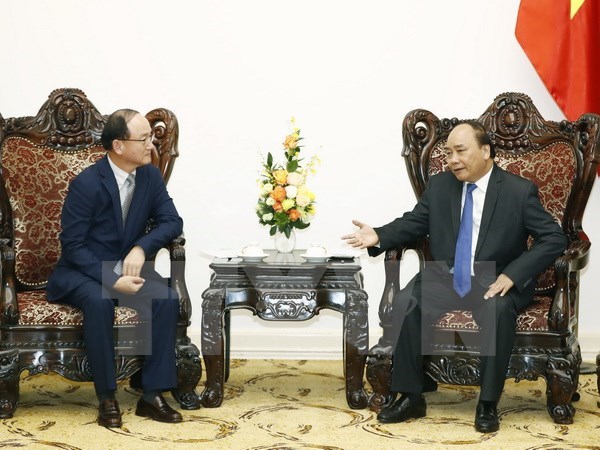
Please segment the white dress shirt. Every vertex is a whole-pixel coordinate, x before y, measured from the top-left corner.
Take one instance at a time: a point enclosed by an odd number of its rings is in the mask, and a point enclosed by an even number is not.
[[[110,157],[107,157],[111,168],[114,174],[117,184],[119,190],[120,200],[121,206],[123,206],[126,194],[126,190],[124,186],[127,178],[130,174],[116,166],[112,161]],[[136,170],[132,171],[135,177]]]
[[[477,187],[472,191],[473,199],[473,218],[471,256],[471,275],[474,275],[474,271],[473,266],[475,254],[480,228],[484,203],[488,185],[492,170],[490,169],[484,176],[475,183]],[[461,207],[461,218],[466,195],[467,185],[471,182],[464,182],[463,185]]]

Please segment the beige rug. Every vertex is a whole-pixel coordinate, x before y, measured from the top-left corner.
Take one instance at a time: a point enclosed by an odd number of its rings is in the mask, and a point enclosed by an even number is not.
[[[587,375],[581,377],[581,399],[576,405],[575,425],[566,426],[553,424],[545,408],[545,384],[543,380],[515,383],[509,379],[500,405],[501,427],[499,432],[485,435],[476,432],[473,427],[474,412],[478,394],[478,388],[441,385],[437,392],[427,394],[428,417],[401,424],[380,425],[370,410],[350,410],[345,402],[342,361],[326,361],[234,360],[232,364],[230,379],[226,385],[226,399],[220,408],[182,411],[184,422],[180,424],[163,424],[135,416],[134,412],[138,394],[122,382],[117,393],[123,415],[124,426],[119,429],[105,429],[96,424],[97,405],[92,384],[71,382],[56,375],[25,376],[22,380],[20,403],[13,419],[0,420],[0,448],[78,449],[107,448],[149,449],[157,448],[258,449],[346,449],[437,448],[600,449],[600,408],[595,376]],[[175,406],[169,394],[166,399]]]

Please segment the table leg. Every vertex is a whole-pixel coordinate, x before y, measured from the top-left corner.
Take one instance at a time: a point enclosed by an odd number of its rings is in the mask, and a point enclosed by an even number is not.
[[[208,288],[202,295],[203,299],[202,310],[202,324],[201,345],[203,357],[205,363],[207,379],[204,390],[201,395],[202,401],[202,406],[210,408],[219,407],[223,400],[224,376],[224,351],[223,328],[223,316],[225,297],[225,291],[222,289],[214,289]]]
[[[368,343],[368,311],[367,294],[362,290],[350,290],[346,292],[346,310],[344,316],[344,355],[347,404],[354,409],[361,409],[367,407],[368,401],[368,397],[364,389],[364,374]]]
[[[225,370],[224,379],[225,383],[229,378],[230,372],[230,361],[231,339],[230,341],[231,333],[231,327],[230,329],[231,321],[231,314],[229,310],[224,311],[224,319],[225,341]]]

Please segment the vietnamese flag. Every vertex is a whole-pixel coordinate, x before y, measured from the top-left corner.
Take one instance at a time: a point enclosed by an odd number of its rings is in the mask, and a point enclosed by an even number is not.
[[[600,0],[521,0],[515,32],[517,39],[550,93],[569,121],[575,121],[582,114],[590,112],[600,114]]]

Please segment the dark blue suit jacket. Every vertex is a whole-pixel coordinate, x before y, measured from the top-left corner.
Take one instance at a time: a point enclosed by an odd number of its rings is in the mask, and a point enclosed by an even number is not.
[[[116,179],[108,161],[108,155],[84,170],[71,181],[63,208],[61,221],[62,229],[60,236],[62,253],[55,269],[49,278],[47,286],[47,297],[49,301],[59,300],[84,282],[94,280],[111,288],[120,276],[112,272],[116,261],[122,260],[136,244],[142,247],[148,260],[154,258],[158,251],[176,237],[182,233],[183,223],[168,193],[160,171],[151,164],[137,168],[134,194],[125,226],[122,222],[121,204]],[[151,278],[160,276],[149,267],[144,269],[142,276]],[[146,234],[146,227],[149,219],[153,219],[156,227]]]

